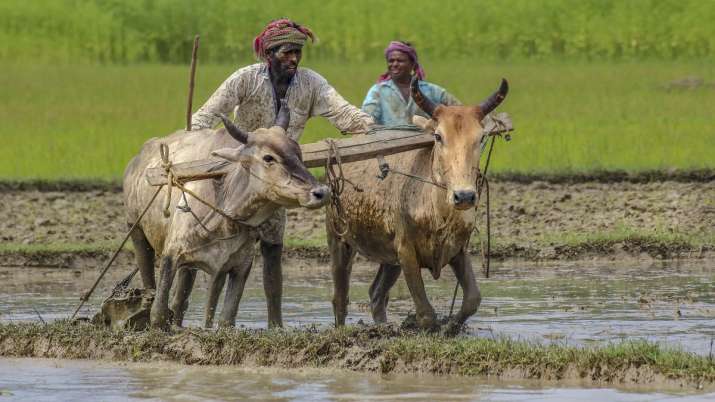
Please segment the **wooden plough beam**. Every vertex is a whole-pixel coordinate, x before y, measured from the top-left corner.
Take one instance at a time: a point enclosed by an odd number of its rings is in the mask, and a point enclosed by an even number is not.
[[[379,155],[385,156],[393,154],[432,146],[434,142],[434,136],[419,131],[401,130],[387,130],[371,135],[362,135],[334,140],[343,163],[355,162],[373,158]],[[194,161],[174,163],[172,167],[178,181],[185,183],[190,181],[222,177],[231,164],[223,159],[204,159]],[[301,145],[304,164],[309,168],[324,166],[330,152],[330,147],[326,141]],[[506,113],[499,113],[487,121],[484,129],[485,133],[492,134],[505,133],[513,130],[511,119]],[[167,180],[165,170],[160,167],[146,169],[147,180],[151,186],[165,185]],[[332,163],[337,162],[332,157]]]

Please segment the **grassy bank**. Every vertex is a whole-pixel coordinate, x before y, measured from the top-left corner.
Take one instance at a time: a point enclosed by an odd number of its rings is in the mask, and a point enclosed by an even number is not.
[[[711,64],[654,62],[589,64],[573,62],[482,63],[471,60],[443,61],[426,59],[424,63],[430,79],[444,86],[465,102],[477,103],[493,90],[502,76],[510,78],[512,90],[502,109],[512,114],[517,130],[510,143],[498,143],[491,172],[565,173],[604,170],[642,171],[647,170],[713,168],[712,155],[715,151],[715,129],[709,105],[715,102],[715,70]],[[0,139],[0,180],[41,180],[82,179],[118,180],[127,162],[147,138],[169,134],[183,125],[187,82],[187,68],[183,66],[151,65],[131,66],[55,66],[3,64],[4,73],[0,78]],[[367,90],[383,67],[383,62],[343,63],[325,63],[307,58],[304,64],[321,72],[351,103],[360,104]],[[200,65],[194,104],[200,105],[236,67],[231,65]],[[312,142],[338,133],[323,119],[312,119],[301,141]],[[695,75],[704,79],[706,84],[694,89],[664,89],[670,81]]]
[[[551,380],[574,379],[613,384],[664,384],[694,388],[710,387],[715,380],[715,362],[708,358],[641,341],[626,342],[599,347],[580,348],[558,345],[545,345],[508,339],[489,339],[468,337],[446,338],[403,331],[391,326],[375,327],[350,327],[345,329],[317,331],[312,329],[272,331],[219,330],[214,332],[192,329],[172,334],[155,331],[140,333],[114,332],[84,324],[71,325],[65,321],[47,325],[35,324],[0,324],[0,357],[41,357],[130,361],[173,361],[189,364],[221,364],[291,368],[311,367],[338,368],[350,370],[407,373],[428,373],[444,375],[486,376]]]

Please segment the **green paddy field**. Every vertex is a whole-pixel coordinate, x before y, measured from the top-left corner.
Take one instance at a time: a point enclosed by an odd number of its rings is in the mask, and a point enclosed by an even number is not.
[[[715,164],[715,119],[712,112],[715,101],[715,66],[706,62],[548,62],[544,61],[490,62],[466,59],[446,61],[425,59],[424,63],[429,80],[441,84],[466,103],[478,103],[497,87],[500,77],[510,80],[511,92],[500,110],[511,113],[516,129],[510,143],[498,143],[492,169],[496,172],[563,173],[615,170],[631,171],[712,168]],[[94,179],[114,181],[120,178],[125,165],[147,139],[168,134],[183,127],[188,88],[188,67],[181,65],[34,65],[18,63],[3,63],[0,78],[0,180],[57,179]],[[306,57],[302,65],[320,72],[353,104],[360,105],[367,90],[384,67],[382,62],[336,62],[313,61]],[[199,64],[194,105],[198,107],[238,65],[211,65]],[[315,118],[309,124],[302,139],[304,143],[341,135],[325,119]]]
[[[66,0],[40,1],[4,0],[0,8],[0,180],[118,180],[127,162],[146,139],[171,133],[184,125],[190,55],[194,34],[201,34],[195,110],[232,71],[252,62],[252,39],[270,20],[286,16],[313,29],[319,40],[306,46],[302,65],[321,72],[348,100],[358,106],[384,66],[381,53],[389,40],[410,40],[417,48],[429,80],[442,85],[466,103],[478,102],[494,89],[502,76],[511,82],[511,92],[501,110],[511,113],[517,130],[508,146],[499,145],[492,169],[497,172],[564,174],[608,170],[632,171],[712,168],[715,151],[715,68],[712,62],[715,50],[715,0],[597,0],[413,1],[409,6],[372,0],[353,2],[306,0],[299,3],[289,1],[215,0]],[[302,142],[311,142],[339,134],[323,120],[316,118],[308,125]]]

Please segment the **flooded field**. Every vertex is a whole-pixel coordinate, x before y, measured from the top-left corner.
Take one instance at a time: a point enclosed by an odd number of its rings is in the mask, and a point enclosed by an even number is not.
[[[479,312],[468,321],[470,335],[485,337],[504,336],[570,345],[581,345],[631,339],[644,339],[666,343],[702,355],[710,355],[715,334],[715,271],[712,260],[681,260],[638,264],[598,262],[576,262],[554,265],[523,263],[495,264],[490,279],[478,278],[484,299]],[[76,271],[52,269],[0,267],[3,289],[0,295],[0,322],[54,320],[69,317],[77,305],[79,294],[89,288],[98,273],[86,270]],[[287,260],[284,267],[284,286],[283,314],[286,325],[327,327],[333,323],[331,300],[332,288],[328,266],[307,260]],[[240,308],[237,325],[252,328],[265,328],[266,310],[259,263],[251,274]],[[349,322],[372,322],[368,306],[367,290],[375,272],[372,264],[359,262],[354,265]],[[425,275],[428,293],[439,314],[448,314],[455,281],[447,271],[438,282]],[[391,293],[388,315],[389,321],[400,322],[412,309],[412,302],[404,281],[400,279]],[[199,327],[203,316],[206,282],[200,273],[187,316],[187,325]],[[104,280],[80,315],[92,316],[115,282],[124,276],[126,272],[115,272]]]
[[[678,400],[687,401],[712,400],[715,394],[698,394],[664,393],[646,389],[578,388],[579,384],[560,384],[532,381],[490,381],[464,377],[439,377],[424,375],[419,377],[400,375],[383,376],[371,374],[311,369],[285,370],[258,368],[249,369],[213,366],[203,367],[185,366],[162,363],[133,363],[129,364],[41,359],[0,359],[0,400],[22,400],[45,401],[68,400],[100,400],[104,401],[151,400],[183,401],[194,400],[233,400],[300,401],[407,400],[411,401],[458,400],[513,401],[517,400],[582,401],[652,401]]]
[[[489,400],[493,401],[534,400],[593,401],[712,400],[715,395],[690,388],[665,387],[593,388],[594,382],[575,380],[554,382],[530,380],[495,380],[482,377],[380,374],[326,369],[304,368],[286,370],[277,368],[218,366],[188,366],[171,363],[121,363],[117,362],[0,358],[0,399],[5,400],[181,400],[364,400]],[[484,299],[479,313],[469,321],[468,336],[507,337],[570,345],[603,344],[618,340],[649,339],[702,355],[710,355],[715,331],[715,271],[711,260],[662,261],[649,264],[600,262],[575,262],[558,264],[514,263],[494,265],[491,279],[479,278]],[[0,294],[0,322],[51,321],[68,317],[77,305],[79,294],[90,287],[98,272],[37,268],[3,267],[0,272],[3,288]],[[284,266],[284,320],[289,327],[317,326],[325,329],[332,324],[330,267],[311,260],[287,260]],[[259,263],[250,277],[239,312],[238,325],[250,328],[265,328],[266,313]],[[367,290],[375,271],[371,263],[359,262],[354,267],[349,322],[371,322],[367,301]],[[447,272],[438,282],[425,275],[429,296],[440,314],[448,314],[455,279]],[[406,285],[400,280],[391,294],[388,319],[400,323],[413,307]],[[206,281],[200,273],[187,317],[188,326],[198,326],[202,320]],[[80,315],[92,316],[111,287],[127,273],[115,272],[105,279]]]

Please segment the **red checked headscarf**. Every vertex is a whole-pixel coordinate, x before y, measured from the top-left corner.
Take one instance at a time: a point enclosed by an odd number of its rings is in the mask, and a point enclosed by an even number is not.
[[[418,61],[418,57],[415,49],[411,46],[403,42],[397,41],[391,41],[387,47],[384,52],[386,60],[388,58],[390,53],[396,50],[405,53],[411,60],[414,64],[414,72],[418,79],[423,81],[426,75],[424,71]],[[378,77],[378,82],[382,82],[391,79],[389,72],[388,71]]]
[[[303,46],[309,37],[315,43],[315,36],[309,28],[300,25],[288,19],[284,18],[270,22],[258,36],[254,40],[253,47],[255,53],[259,60],[267,60],[267,56],[266,52],[270,49],[283,44],[289,43]]]

